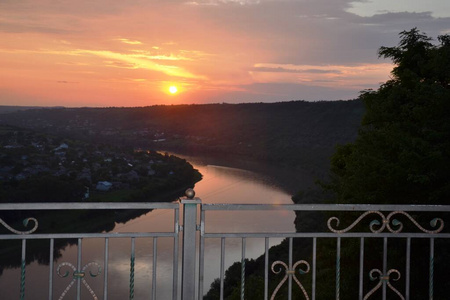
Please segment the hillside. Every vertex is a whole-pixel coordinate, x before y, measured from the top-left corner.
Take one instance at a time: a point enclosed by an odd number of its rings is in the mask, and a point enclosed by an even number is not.
[[[168,191],[181,190],[201,179],[201,175],[188,162],[177,157],[148,151],[134,151],[125,147],[99,146],[74,140],[66,139],[19,128],[0,125],[0,202],[56,202],[87,201],[150,201],[154,197]]]
[[[68,137],[89,141],[159,150],[172,150],[193,154],[207,154],[230,155],[292,167],[299,166],[321,173],[328,169],[328,158],[333,152],[336,144],[343,144],[355,139],[364,109],[362,103],[356,100],[350,101],[334,101],[312,102],[298,101],[274,103],[226,104],[155,106],[136,108],[71,108],[31,109],[0,115],[0,122],[44,131]]]

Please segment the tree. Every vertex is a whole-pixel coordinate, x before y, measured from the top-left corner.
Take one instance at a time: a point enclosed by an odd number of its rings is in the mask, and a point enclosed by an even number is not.
[[[447,172],[450,160],[450,35],[438,36],[439,45],[433,45],[430,37],[414,28],[409,31],[401,32],[398,47],[380,47],[378,56],[391,59],[395,65],[392,71],[392,78],[375,91],[368,90],[361,93],[360,98],[366,109],[357,138],[355,142],[338,147],[331,159],[331,181],[323,186],[333,192],[338,203],[424,203],[443,204],[450,199],[450,179]]]

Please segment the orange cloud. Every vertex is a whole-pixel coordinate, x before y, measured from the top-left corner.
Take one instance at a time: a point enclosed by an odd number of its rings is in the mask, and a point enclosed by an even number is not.
[[[135,40],[131,40],[123,38],[118,38],[120,39],[115,39],[123,43],[133,45],[141,45],[142,43],[142,42]]]
[[[300,83],[319,86],[330,87],[344,86],[348,87],[359,88],[367,82],[378,83],[386,81],[389,73],[392,69],[393,65],[389,63],[348,65],[304,65],[282,64],[260,63],[253,66],[249,72],[254,80],[259,83],[282,82]]]

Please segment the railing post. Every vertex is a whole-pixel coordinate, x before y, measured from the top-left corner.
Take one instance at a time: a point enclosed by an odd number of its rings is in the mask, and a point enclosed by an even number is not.
[[[181,203],[183,206],[183,233],[182,268],[182,300],[195,300],[196,272],[196,250],[197,212],[197,207],[202,201],[198,198],[194,198],[195,194],[194,190],[188,189],[186,192],[186,197],[181,198]]]

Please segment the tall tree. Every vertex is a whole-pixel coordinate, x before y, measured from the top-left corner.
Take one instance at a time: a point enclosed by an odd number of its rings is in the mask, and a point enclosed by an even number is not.
[[[392,78],[381,86],[378,90],[368,90],[361,93],[360,98],[365,104],[366,110],[357,138],[354,143],[339,146],[331,159],[331,181],[325,187],[333,191],[337,202],[350,203],[443,203],[450,200],[450,176],[448,175],[450,163],[450,35],[438,36],[439,45],[433,45],[430,37],[415,28],[401,32],[398,47],[380,47],[378,56],[391,59],[395,65],[392,71]]]

